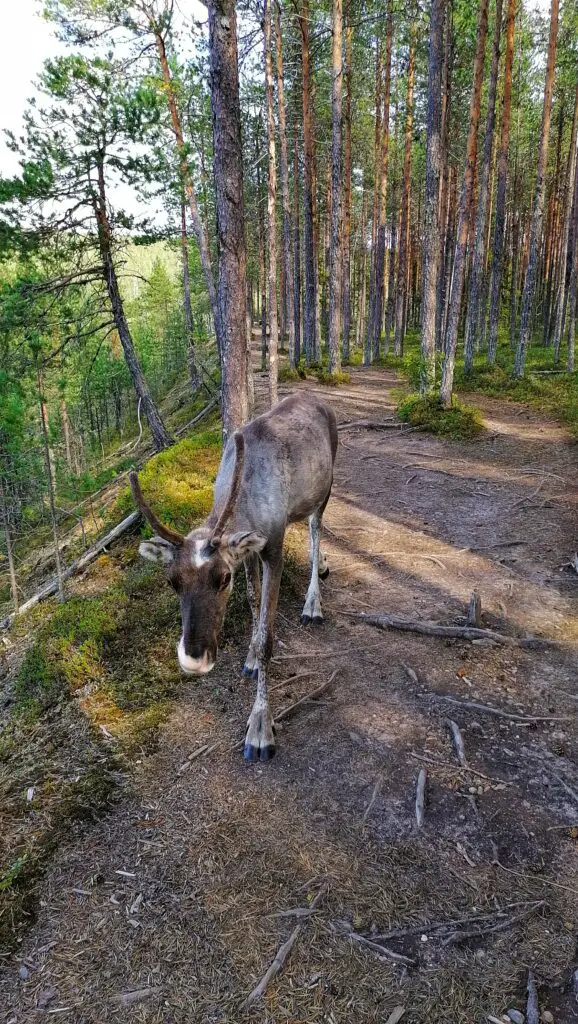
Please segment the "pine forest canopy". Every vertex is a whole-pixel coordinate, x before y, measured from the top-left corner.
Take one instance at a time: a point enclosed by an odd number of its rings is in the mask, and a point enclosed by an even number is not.
[[[171,443],[166,397],[184,381],[190,402],[198,392],[220,386],[225,434],[251,416],[254,374],[249,357],[252,329],[259,330],[271,403],[276,401],[279,351],[286,348],[289,367],[326,365],[336,381],[344,364],[388,360],[408,370],[424,395],[450,406],[456,376],[496,367],[513,380],[524,378],[531,363],[573,375],[578,285],[578,9],[572,0],[540,10],[526,0],[436,0],[399,4],[389,0],[261,0],[255,3],[212,0],[187,20],[166,0],[46,0],[44,13],[67,48],[64,55],[46,61],[20,137],[8,139],[22,168],[16,177],[0,179],[0,463],[4,522],[33,515],[35,474],[44,472],[43,446],[51,448],[47,471],[56,502],[73,481],[96,482],[98,462],[128,434],[147,426],[157,451]],[[118,183],[133,196],[138,218],[117,205]]]

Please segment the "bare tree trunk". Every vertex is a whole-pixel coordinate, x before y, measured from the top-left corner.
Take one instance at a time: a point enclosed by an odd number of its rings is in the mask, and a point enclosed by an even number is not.
[[[504,242],[506,207],[506,195],[508,172],[508,154],[510,130],[512,82],[512,75],[514,52],[514,37],[517,0],[508,0],[506,31],[506,46],[504,76],[504,86],[500,144],[498,159],[498,175],[490,293],[489,330],[487,360],[490,365],[494,364],[497,352],[499,319],[504,250]]]
[[[572,265],[568,293],[568,335],[567,358],[567,372],[573,372],[575,367],[575,335],[577,311],[578,271],[578,166],[575,175],[575,182],[573,207],[574,211],[573,230]]]
[[[413,105],[415,58],[415,12],[412,16],[410,32],[406,109],[404,152],[404,166],[401,223],[400,230],[397,285],[395,309],[395,324],[394,349],[396,357],[402,355],[405,330],[405,321],[408,284],[408,262],[411,186],[411,160],[413,136]]]
[[[19,600],[17,578],[15,565],[8,507],[4,482],[0,472],[0,521],[4,532],[12,598],[14,612],[18,614],[19,606]]]
[[[70,433],[70,427],[67,406],[65,398],[61,397],[60,403],[61,417],[65,446],[66,460],[68,471],[72,474],[74,471]]]
[[[58,597],[61,602],[65,600],[58,534],[56,512],[54,478],[49,441],[47,409],[44,398],[44,383],[41,369],[39,364],[37,370],[37,382],[43,445],[43,450],[48,491],[50,516],[53,538],[56,572],[58,583]]]
[[[343,265],[343,361],[348,363],[350,355],[351,309],[351,239],[352,165],[351,134],[352,99],[352,27],[350,23],[351,7],[351,0],[349,0],[347,11],[347,22],[345,32],[345,74],[346,86],[344,128],[344,165],[343,172],[344,186],[343,225],[343,251],[342,255]]]
[[[528,265],[523,288],[520,330],[516,354],[514,375],[519,379],[524,376],[526,352],[530,337],[532,307],[534,299],[538,254],[543,217],[545,183],[555,67],[558,27],[558,0],[551,0],[550,27],[543,107],[541,137],[538,159],[536,184],[530,234]]]
[[[182,126],[176,100],[174,87],[167,57],[164,34],[160,24],[147,8],[147,14],[154,37],[165,89],[165,94],[177,146],[182,184],[188,200],[191,217],[214,321],[217,346],[220,355],[222,350],[221,328],[219,322],[219,307],[212,269],[208,240],[205,227],[202,221],[192,181],[183,134]]]
[[[193,392],[197,390],[200,382],[200,375],[197,367],[195,353],[191,296],[189,258],[188,240],[186,222],[186,207],[181,201],[181,245],[183,280],[183,304],[185,328],[187,342],[189,375]]]
[[[379,160],[379,186],[376,243],[374,257],[374,276],[373,303],[370,312],[370,342],[373,360],[379,357],[383,311],[384,277],[386,238],[389,147],[389,117],[391,82],[391,59],[393,32],[393,0],[388,0],[383,93],[383,108]]]
[[[565,194],[563,198],[563,222],[560,241],[560,266],[556,296],[554,333],[553,338],[554,362],[556,366],[559,362],[561,341],[564,330],[564,314],[566,310],[566,294],[567,272],[569,253],[570,228],[573,209],[574,184],[577,154],[576,150],[578,111],[578,85],[577,85],[568,160]]]
[[[217,233],[219,252],[218,305],[222,336],[222,401],[224,434],[227,438],[247,420],[248,406],[245,306],[246,256],[244,221],[243,175],[237,48],[236,13],[234,0],[208,0],[209,22],[209,42],[214,150],[214,169]]]
[[[430,24],[428,85],[425,218],[422,293],[421,371],[420,392],[425,394],[434,390],[436,353],[435,337],[436,327],[437,287],[440,252],[440,210],[441,138],[443,37],[445,10],[445,0],[431,0]]]
[[[485,47],[488,23],[488,0],[480,0],[477,34],[477,41],[470,110],[470,119],[466,155],[466,163],[461,194],[455,252],[446,330],[445,349],[440,399],[446,406],[451,404],[459,319],[464,278],[467,242],[470,227],[473,187],[477,149],[477,136],[480,114],[480,106],[484,64]]]
[[[449,148],[449,130],[451,114],[451,102],[453,29],[452,0],[450,0],[445,12],[444,25],[442,68],[441,151],[442,167],[440,183],[439,217],[440,221],[440,246],[436,306],[435,341],[436,350],[442,352],[445,324],[446,270],[446,247],[450,217],[451,191],[450,186],[451,172]]]
[[[264,0],[264,49],[267,108],[268,170],[268,198],[267,202],[268,218],[269,284],[269,396],[271,408],[278,402],[278,320],[277,297],[277,257],[276,212],[277,172],[276,167],[274,95],[272,48],[272,33],[271,0]]]
[[[295,342],[294,284],[293,251],[291,232],[291,216],[289,186],[288,155],[284,79],[280,5],[279,0],[275,0],[275,23],[277,78],[279,134],[280,144],[280,162],[283,216],[283,242],[286,321],[289,341],[289,364],[292,369],[296,366],[295,354],[296,347]]]
[[[486,227],[491,186],[491,171],[495,121],[496,98],[499,68],[502,19],[502,0],[496,0],[495,19],[488,101],[486,129],[485,133],[475,230],[475,238],[472,255],[472,266],[467,309],[464,344],[465,350],[464,372],[468,373],[472,370],[474,354],[479,343],[478,331],[480,319],[480,310],[485,274],[485,249]]]
[[[267,369],[267,278],[265,244],[265,231],[263,198],[261,194],[261,183],[260,162],[257,167],[258,238],[259,254],[259,288],[260,292],[259,299],[261,331],[261,370],[264,374]]]
[[[331,205],[330,277],[329,282],[330,304],[328,341],[329,373],[334,374],[341,370],[341,345],[342,283],[342,255],[341,222],[342,204],[341,200],[342,178],[342,50],[343,16],[342,0],[333,0],[332,11],[332,98]]]
[[[309,46],[309,0],[303,0],[299,20],[301,35],[304,154],[304,258],[305,280],[304,321],[304,344],[307,363],[313,362],[316,357],[317,275],[315,265],[314,226],[314,168],[313,133],[311,103],[311,80]]]
[[[367,205],[367,192],[364,184],[362,198],[362,206],[360,232],[361,240],[361,250],[360,285],[356,337],[356,343],[359,347],[365,337],[365,322],[367,287],[367,250],[366,237]]]
[[[126,318],[115,269],[112,253],[112,238],[107,209],[104,175],[104,158],[100,157],[97,163],[98,187],[98,196],[94,208],[98,231],[99,247],[103,265],[104,277],[113,317],[123,350],[126,362],[133,385],[148,422],[155,447],[159,451],[171,444],[171,439],[152,397],[140,366]]]
[[[293,205],[294,267],[294,314],[295,326],[294,330],[295,348],[295,366],[299,364],[302,350],[301,327],[301,256],[300,233],[299,176],[298,135],[296,122],[294,128],[294,156],[293,171],[294,193]]]
[[[381,40],[378,38],[376,52],[375,109],[375,133],[374,182],[373,207],[371,242],[371,254],[369,288],[369,314],[367,318],[363,363],[366,367],[371,364],[373,353],[372,322],[372,313],[374,305],[375,277],[375,259],[379,205],[379,182],[381,162],[380,158],[382,83],[382,63]]]

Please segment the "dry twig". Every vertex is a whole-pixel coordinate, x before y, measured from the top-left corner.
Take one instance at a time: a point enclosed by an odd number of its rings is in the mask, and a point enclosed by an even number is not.
[[[515,712],[509,712],[489,706],[473,701],[465,701],[447,695],[439,694],[430,694],[436,699],[445,701],[455,705],[485,713],[499,717],[510,719],[519,723],[534,722],[567,721],[569,716],[558,717],[544,716],[535,716],[528,714],[522,714]]]
[[[418,776],[416,791],[415,809],[416,815],[416,819],[418,827],[422,827],[424,823],[425,809],[425,799],[427,780],[427,773],[426,769],[421,769]]]
[[[275,722],[278,723],[288,717],[300,706],[309,701],[314,700],[322,694],[330,686],[340,669],[336,669],[324,683],[295,702],[279,712],[275,717]]]
[[[460,729],[455,721],[451,719],[445,719],[444,723],[450,731],[459,763],[464,768],[469,768],[468,762],[466,756],[463,740]]]
[[[492,640],[496,643],[511,646],[519,646],[533,649],[545,646],[559,646],[557,641],[534,636],[526,637],[510,637],[487,628],[476,628],[468,626],[442,625],[425,620],[421,621],[407,619],[402,617],[383,613],[379,614],[351,613],[352,618],[359,618],[367,624],[385,630],[390,628],[418,633],[424,635],[472,640],[487,639]]]
[[[456,931],[448,935],[443,941],[443,945],[449,945],[460,941],[464,941],[471,938],[475,938],[505,930],[524,920],[545,906],[545,901],[539,901],[525,910],[506,919],[498,922],[492,925],[481,925],[477,928],[473,928],[468,930]]]
[[[540,1015],[537,991],[533,972],[529,969],[527,983],[527,1009],[526,1014],[527,1024],[539,1024]]]
[[[379,775],[375,783],[372,795],[363,815],[362,821],[364,824],[371,811],[380,792],[383,780],[383,775]]]

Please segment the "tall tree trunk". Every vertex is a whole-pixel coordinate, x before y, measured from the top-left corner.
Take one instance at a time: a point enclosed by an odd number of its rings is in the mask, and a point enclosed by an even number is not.
[[[19,607],[19,600],[17,578],[15,564],[8,506],[4,481],[0,473],[0,521],[4,533],[9,572],[10,584],[13,605],[13,609],[17,614]]]
[[[495,19],[488,101],[486,129],[485,133],[475,230],[475,239],[472,256],[472,266],[467,309],[464,346],[465,346],[465,357],[464,369],[466,373],[471,371],[475,352],[479,343],[478,333],[480,318],[480,311],[485,275],[485,250],[486,228],[491,187],[492,150],[494,137],[496,100],[500,55],[500,46],[502,22],[502,0],[496,0]]]
[[[58,597],[61,602],[65,600],[57,524],[55,496],[54,474],[51,459],[51,453],[48,428],[48,417],[44,394],[44,383],[40,363],[37,367],[37,382],[40,411],[46,479],[48,490],[50,518],[53,538],[56,572],[58,583]]]
[[[490,292],[489,329],[487,360],[491,366],[495,363],[497,351],[502,276],[503,268],[507,181],[508,175],[508,157],[511,111],[512,76],[514,52],[514,37],[517,0],[508,0],[506,31],[506,45],[504,75],[504,84],[500,144],[498,159],[498,174]]]
[[[373,352],[372,323],[372,312],[374,304],[375,278],[375,258],[379,205],[380,150],[381,128],[382,78],[382,60],[381,41],[378,37],[376,51],[375,107],[374,175],[373,210],[371,240],[371,254],[369,288],[369,315],[367,319],[367,333],[364,346],[364,355],[363,362],[365,366],[369,366],[372,360]]]
[[[440,245],[440,206],[442,86],[443,38],[444,30],[445,0],[432,0],[430,16],[426,162],[424,245],[422,287],[422,302],[421,363],[420,390],[423,395],[435,389],[437,280],[439,271]]]
[[[575,335],[577,312],[578,272],[578,166],[575,173],[573,211],[573,228],[572,265],[568,293],[568,334],[567,357],[567,370],[570,374],[575,368]]]
[[[446,405],[450,405],[452,396],[458,328],[465,269],[466,250],[471,219],[472,198],[477,149],[477,136],[480,114],[480,106],[484,64],[485,47],[488,23],[488,0],[480,0],[477,34],[477,41],[470,110],[470,118],[466,154],[466,163],[461,193],[455,251],[446,329],[445,349],[440,399]]]
[[[68,470],[71,475],[74,471],[74,467],[73,463],[69,420],[67,406],[65,398],[61,397],[60,403],[62,427],[64,436],[66,460]]]
[[[563,198],[563,221],[560,242],[560,265],[555,307],[555,321],[553,339],[554,365],[559,363],[561,341],[564,329],[564,315],[566,308],[566,292],[569,251],[570,228],[573,210],[574,185],[577,154],[576,148],[578,113],[578,85],[577,85],[569,151],[565,194]]]
[[[181,247],[183,282],[183,304],[185,329],[187,344],[189,375],[193,392],[198,389],[200,382],[200,376],[196,361],[195,353],[191,296],[188,237],[187,233],[185,204],[181,201]]]
[[[293,248],[291,230],[291,215],[289,185],[288,154],[284,78],[280,2],[275,0],[275,23],[278,111],[280,148],[280,161],[283,219],[283,245],[284,287],[286,318],[285,322],[288,330],[289,348],[288,354],[290,367],[294,368],[296,364],[295,351],[296,353],[295,334]]]
[[[405,315],[408,285],[408,263],[411,185],[411,161],[413,134],[413,103],[415,60],[415,12],[412,16],[410,33],[405,126],[403,187],[401,220],[399,244],[398,271],[395,310],[395,325],[394,348],[396,357],[402,355],[405,329]]]
[[[311,100],[311,80],[309,42],[309,0],[303,0],[299,20],[301,35],[302,71],[303,124],[304,142],[304,259],[305,281],[304,322],[303,330],[306,359],[309,364],[316,359],[317,276],[315,264],[314,228],[314,211],[315,207],[314,186],[314,167],[313,130]]]
[[[393,0],[388,0],[383,92],[383,108],[379,160],[379,192],[376,242],[374,258],[375,265],[374,278],[373,304],[370,313],[370,342],[373,360],[379,357],[383,311],[384,279],[387,217],[387,197],[389,150],[389,116],[391,85],[391,59],[393,32]]]
[[[530,233],[528,265],[526,272],[523,291],[520,330],[516,353],[514,374],[519,379],[523,377],[525,368],[526,352],[530,337],[532,308],[535,288],[538,254],[543,217],[545,184],[555,66],[558,28],[558,0],[551,0],[550,27],[543,107],[541,134],[535,192]]]
[[[209,41],[214,152],[214,170],[217,231],[219,250],[218,304],[222,338],[222,403],[224,436],[228,437],[248,419],[248,402],[245,305],[246,273],[246,252],[244,222],[243,178],[235,0],[208,0],[209,22]]]
[[[330,307],[328,340],[329,374],[339,373],[341,367],[341,326],[342,304],[342,252],[341,225],[342,203],[341,197],[342,185],[342,53],[343,13],[342,0],[333,0],[332,11],[332,139],[331,162],[331,224],[329,284]]]
[[[123,350],[126,362],[135,391],[140,402],[150,428],[155,449],[159,451],[171,444],[172,440],[165,426],[162,418],[152,398],[136,353],[126,317],[116,274],[112,252],[112,235],[107,210],[104,170],[104,157],[100,156],[97,162],[98,188],[98,198],[93,206],[97,223],[99,246],[103,267],[104,277],[113,317]]]
[[[343,293],[342,309],[343,313],[343,361],[348,363],[350,355],[351,309],[351,215],[352,193],[352,159],[351,136],[352,98],[352,27],[350,23],[351,11],[351,0],[348,0],[345,34],[345,77],[346,87],[344,121],[344,156],[343,179]]]
[[[450,184],[451,172],[449,148],[449,131],[451,115],[452,58],[453,36],[453,4],[450,0],[445,11],[441,78],[442,82],[441,135],[441,154],[442,166],[440,184],[439,209],[440,227],[440,245],[436,303],[435,346],[437,351],[443,351],[445,298],[446,294],[446,245],[449,227],[451,195]]]
[[[365,336],[365,320],[367,289],[367,247],[366,238],[367,216],[367,193],[364,182],[362,196],[362,206],[360,228],[361,247],[360,278],[358,311],[356,335],[356,345],[360,346]]]
[[[187,197],[194,231],[199,251],[203,273],[213,316],[218,352],[222,353],[222,340],[219,319],[220,313],[217,292],[215,287],[206,228],[202,221],[193,185],[184,139],[181,120],[177,105],[174,87],[167,57],[165,41],[162,27],[154,16],[149,14],[149,23],[154,36],[164,84],[167,104],[176,141],[182,185]]]
[[[276,207],[277,179],[275,140],[274,89],[273,77],[271,0],[264,0],[264,43],[265,77],[267,104],[268,175],[268,191],[267,206],[268,216],[269,290],[269,397],[271,408],[278,402],[278,319],[277,296],[277,252]]]
[[[257,171],[258,236],[259,256],[259,301],[261,332],[261,370],[264,374],[267,369],[267,278],[265,246],[266,242],[264,208],[264,201],[261,191],[261,183],[260,162],[257,162]]]
[[[299,175],[298,134],[296,122],[294,128],[294,152],[293,175],[294,193],[293,197],[294,275],[294,319],[295,365],[298,366],[301,356],[301,256],[300,233]]]

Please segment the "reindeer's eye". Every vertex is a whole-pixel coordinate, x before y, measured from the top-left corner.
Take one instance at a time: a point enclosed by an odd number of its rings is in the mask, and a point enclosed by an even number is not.
[[[219,589],[223,590],[229,586],[231,581],[232,576],[230,571],[224,571],[221,575],[219,582]]]

